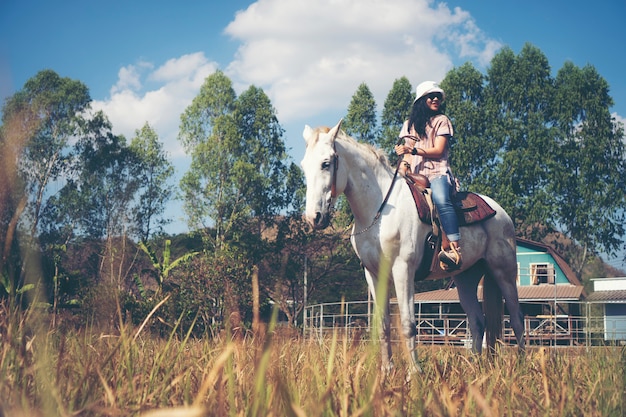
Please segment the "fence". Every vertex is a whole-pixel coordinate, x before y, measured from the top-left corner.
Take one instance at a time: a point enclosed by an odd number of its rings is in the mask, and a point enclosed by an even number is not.
[[[526,316],[524,320],[525,337],[527,345],[572,346],[585,346],[626,343],[626,318],[607,320],[598,308],[591,308],[592,304],[578,301],[580,311],[585,315],[549,315]],[[349,338],[357,337],[367,339],[371,336],[374,307],[372,302],[364,301],[357,302],[329,303],[307,306],[304,312],[304,335],[311,338],[323,338],[326,334],[339,331]],[[416,341],[420,344],[444,344],[471,347],[471,336],[467,319],[465,314],[424,314],[418,311],[416,315]],[[516,344],[509,317],[505,315],[503,321],[503,342],[511,345]],[[391,329],[392,339],[398,341],[402,336],[397,332],[399,315],[396,310],[397,305],[391,304]]]

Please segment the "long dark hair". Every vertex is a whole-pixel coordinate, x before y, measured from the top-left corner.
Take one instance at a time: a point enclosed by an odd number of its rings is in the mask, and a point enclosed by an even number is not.
[[[436,112],[431,110],[426,103],[426,96],[423,96],[413,104],[409,118],[409,122],[408,126],[409,132],[413,126],[418,136],[423,137],[426,135],[426,125],[430,122],[431,118],[439,114],[443,114],[443,103]]]

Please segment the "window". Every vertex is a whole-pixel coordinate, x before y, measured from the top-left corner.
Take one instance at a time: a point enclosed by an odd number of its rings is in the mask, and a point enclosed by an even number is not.
[[[549,263],[535,263],[530,265],[531,282],[533,285],[548,284],[555,284],[555,275],[554,266]]]

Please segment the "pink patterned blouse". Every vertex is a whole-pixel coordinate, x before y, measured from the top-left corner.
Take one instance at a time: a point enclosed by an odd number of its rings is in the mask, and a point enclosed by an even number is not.
[[[446,115],[440,114],[432,117],[426,128],[426,137],[418,138],[414,129],[408,130],[408,120],[404,122],[399,137],[404,139],[407,146],[419,148],[433,148],[436,136],[447,136],[449,138],[453,136],[453,130],[452,123]],[[449,144],[445,150],[441,158],[437,159],[430,158],[419,155],[406,155],[411,165],[412,172],[422,174],[431,180],[436,177],[448,174],[450,168],[448,162]]]

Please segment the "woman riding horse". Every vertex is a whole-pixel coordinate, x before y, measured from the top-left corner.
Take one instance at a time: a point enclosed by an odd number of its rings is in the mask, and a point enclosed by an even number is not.
[[[439,254],[439,259],[441,268],[448,271],[458,270],[461,266],[462,262],[459,242],[461,237],[456,213],[451,197],[453,182],[453,178],[449,164],[449,140],[453,135],[453,126],[448,117],[444,114],[441,106],[445,97],[444,91],[433,81],[424,81],[416,87],[416,97],[413,103],[409,119],[404,122],[400,134],[400,138],[404,139],[404,144],[395,145],[396,154],[404,156],[399,171],[404,175],[406,171],[423,175],[429,180],[433,202],[438,212],[442,227],[450,242],[450,249],[443,248]]]

